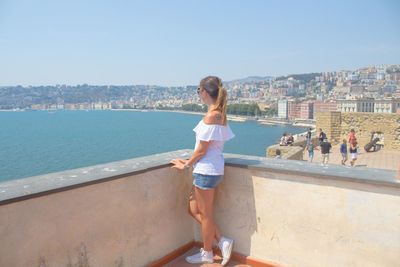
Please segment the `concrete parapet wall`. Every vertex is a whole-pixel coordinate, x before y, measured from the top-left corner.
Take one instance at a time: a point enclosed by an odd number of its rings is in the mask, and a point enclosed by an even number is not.
[[[276,157],[276,151],[278,148],[281,152],[281,155],[282,159],[302,160],[303,156],[304,148],[300,146],[286,146],[274,145],[267,148],[267,157],[273,158]]]
[[[271,158],[275,158],[276,156],[276,151],[278,148],[281,152],[281,155],[282,159],[301,160],[303,160],[304,153],[307,141],[305,138],[296,141],[290,146],[280,146],[279,144],[273,145],[268,147],[266,151],[266,157]],[[315,146],[318,144],[318,140],[316,137],[312,138],[312,142]]]
[[[227,158],[226,178],[217,192],[216,218],[224,234],[236,240],[235,250],[243,254],[278,263],[284,266],[330,267],[343,266],[355,267],[384,266],[396,266],[400,260],[400,183],[395,180],[395,172],[362,168],[355,170],[340,166],[322,167],[318,164],[290,160],[266,159],[251,157],[240,159],[235,157],[231,159]],[[387,184],[378,184],[378,179],[391,181]]]
[[[0,183],[0,266],[24,267],[29,266],[47,267],[56,266],[119,266],[145,266],[194,239],[200,241],[198,226],[187,213],[187,202],[191,184],[191,173],[171,169],[168,164],[171,158],[190,156],[190,151],[185,150],[85,168],[59,173]],[[386,266],[396,266],[400,260],[400,182],[396,180],[394,171],[361,168],[353,169],[332,165],[324,167],[307,162],[230,154],[225,154],[226,166],[224,180],[217,189],[215,204],[215,216],[223,234],[235,240],[234,250],[239,253],[286,266],[328,267],[339,266],[359,267]]]
[[[0,266],[9,267],[66,267],[71,266],[88,267],[92,266],[105,267],[145,266],[193,240],[193,226],[191,218],[187,214],[187,201],[190,189],[190,180],[188,172],[173,172],[167,164],[172,156],[165,155],[164,159],[150,162],[156,169],[145,169],[150,160],[144,158],[107,164],[99,167],[94,166],[60,173],[12,181],[0,184],[0,188],[8,193],[8,199],[3,198],[0,207]],[[42,189],[46,190],[50,180],[53,188],[64,182],[68,183],[68,179],[73,180],[79,176],[81,185],[75,183],[76,188],[65,190],[68,186],[56,188],[59,192],[38,194]],[[114,179],[109,179],[123,169],[132,168],[137,172]],[[32,198],[22,199],[31,189]],[[98,183],[84,184],[96,178]],[[13,196],[21,200],[11,201]]]

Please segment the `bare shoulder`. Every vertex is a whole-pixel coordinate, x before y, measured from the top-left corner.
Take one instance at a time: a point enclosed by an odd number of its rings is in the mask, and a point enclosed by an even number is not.
[[[204,118],[204,122],[207,124],[217,124],[222,125],[223,120],[222,119],[222,115],[220,111],[215,110],[207,114]]]

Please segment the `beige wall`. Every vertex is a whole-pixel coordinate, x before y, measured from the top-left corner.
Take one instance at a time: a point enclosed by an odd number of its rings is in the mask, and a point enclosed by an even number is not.
[[[347,138],[349,131],[353,128],[355,129],[357,138],[362,147],[367,143],[370,142],[371,132],[379,131],[384,133],[384,142],[386,150],[400,150],[400,114],[367,113],[342,113],[341,118],[341,138]]]
[[[226,170],[226,179],[217,192],[217,220],[224,234],[236,240],[235,251],[258,258],[282,264],[283,266],[326,267],[347,266],[351,267],[396,266],[400,261],[400,189],[360,183],[341,181],[325,178],[315,178],[299,175],[229,167]]]
[[[0,267],[21,267],[42,266],[53,267],[92,266],[101,267],[144,266],[150,262],[157,260],[179,247],[193,240],[193,226],[190,217],[186,215],[186,201],[190,187],[189,176],[173,171],[166,167],[128,177],[26,200],[0,206]]]
[[[258,157],[228,155],[225,179],[217,190],[216,203],[216,219],[223,234],[235,240],[234,250],[242,254],[288,266],[321,267],[346,266],[353,267],[396,266],[400,260],[400,185],[396,182],[387,182],[376,185],[367,181],[359,182],[351,177],[351,173],[357,173],[358,177],[376,170],[350,170],[340,166],[320,169],[318,165],[297,161],[266,159]],[[153,169],[122,178],[11,203],[0,205],[0,266],[20,267],[33,266],[59,267],[86,266],[106,267],[144,266],[194,239],[200,240],[199,228],[187,213],[187,201],[191,180],[191,173],[164,168]],[[380,170],[380,173],[394,177],[394,172]],[[329,173],[342,173],[341,179]],[[343,173],[349,173],[349,177],[343,180]]]
[[[341,112],[333,111],[335,112],[320,112],[316,113],[316,128],[317,132],[316,133],[318,137],[321,128],[326,134],[328,139],[332,144],[336,144],[340,142],[341,122]]]
[[[379,131],[384,133],[385,150],[400,150],[400,114],[367,113],[357,112],[348,113],[332,112],[320,112],[316,114],[316,127],[318,132],[320,127],[325,131],[330,141],[334,144],[340,143],[343,138],[347,139],[348,134],[351,129],[355,129],[357,138],[359,143],[359,146],[362,147],[370,141],[371,132]]]
[[[301,138],[301,140],[295,141],[292,146],[281,146],[278,144],[267,147],[266,152],[266,157],[271,158],[275,158],[276,156],[276,151],[278,148],[281,152],[281,158],[284,159],[299,160],[303,160],[304,152],[305,154],[305,149],[307,142],[306,138]],[[316,138],[312,138],[312,142],[314,145],[318,145],[318,139]]]
[[[303,147],[295,145],[291,146],[272,145],[267,148],[266,152],[266,156],[271,158],[275,158],[276,156],[276,151],[278,148],[281,152],[281,158],[284,159],[301,160],[303,159],[304,149]]]

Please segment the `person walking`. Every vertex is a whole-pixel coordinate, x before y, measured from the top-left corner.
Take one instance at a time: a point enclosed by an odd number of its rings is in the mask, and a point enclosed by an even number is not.
[[[355,130],[353,129],[351,129],[349,134],[348,135],[348,141],[350,146],[353,146],[351,145],[356,146],[357,144],[357,139],[355,135]]]
[[[311,141],[310,143],[306,145],[306,151],[308,151],[308,160],[309,162],[313,162],[314,154],[314,150],[318,150],[318,147],[317,149]]]
[[[329,144],[328,139],[325,138],[321,144],[320,146],[321,148],[322,161],[322,165],[327,165],[327,164],[329,160],[329,156],[330,150],[332,147],[330,143]]]
[[[306,141],[307,141],[306,145],[308,146],[311,142],[312,132],[311,133],[312,129],[313,128],[309,128],[306,134]]]
[[[321,145],[323,143],[324,139],[327,139],[326,135],[323,131],[321,127],[319,130],[320,131],[318,139],[319,139],[319,145]]]
[[[213,263],[214,259],[212,248],[213,239],[217,241],[223,257],[221,264],[223,265],[227,264],[230,258],[233,246],[233,240],[221,235],[221,232],[213,217],[215,189],[223,179],[224,171],[224,164],[223,151],[224,143],[234,137],[234,135],[227,123],[226,113],[227,101],[227,93],[223,86],[221,79],[215,76],[208,76],[201,80],[197,91],[201,100],[207,105],[208,109],[207,113],[194,129],[196,136],[196,140],[194,152],[188,160],[182,159],[175,159],[171,161],[174,169],[183,170],[193,168],[193,185],[189,200],[189,213],[201,226],[203,246],[197,254],[186,257],[186,261],[193,264],[208,263]]]
[[[346,139],[343,139],[343,141],[340,147],[340,152],[342,156],[341,164],[344,165],[345,165],[346,161],[348,160],[347,143]]]
[[[350,144],[350,146],[349,150],[351,157],[351,162],[350,160],[351,167],[354,167],[355,165],[355,163],[357,159],[358,153],[356,143],[354,143]]]

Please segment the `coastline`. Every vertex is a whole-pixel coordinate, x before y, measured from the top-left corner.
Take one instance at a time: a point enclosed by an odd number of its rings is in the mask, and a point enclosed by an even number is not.
[[[316,127],[315,123],[300,122],[294,121],[296,122],[284,121],[275,119],[261,118],[257,118],[245,116],[237,115],[227,114],[228,121],[238,122],[255,121],[260,124],[265,125],[281,125],[299,127],[309,127],[314,128]],[[148,109],[105,109],[111,111],[134,112],[165,112],[178,113],[203,116],[206,112],[199,112],[179,110],[170,110]],[[31,110],[26,110],[22,109],[20,110],[0,110],[0,112],[16,112],[33,111]],[[81,111],[98,111],[96,110],[82,110]],[[80,110],[66,110],[69,111],[78,111]],[[56,110],[46,110],[49,111],[58,111]],[[61,110],[65,112],[65,109]],[[104,111],[106,110],[101,110]]]
[[[123,109],[110,109],[113,111],[127,111],[146,112],[161,112],[180,113],[184,114],[197,115],[202,116],[206,114],[205,112],[183,111],[185,110],[160,110],[156,109],[148,110],[128,109],[127,110]],[[248,120],[248,118],[244,116],[239,116],[227,114],[227,119],[230,121],[240,122],[244,122]]]
[[[295,127],[306,127],[315,128],[316,126],[316,124],[315,123],[299,122],[294,122],[278,120],[270,119],[260,119],[257,121],[261,124],[268,125],[289,125]]]

